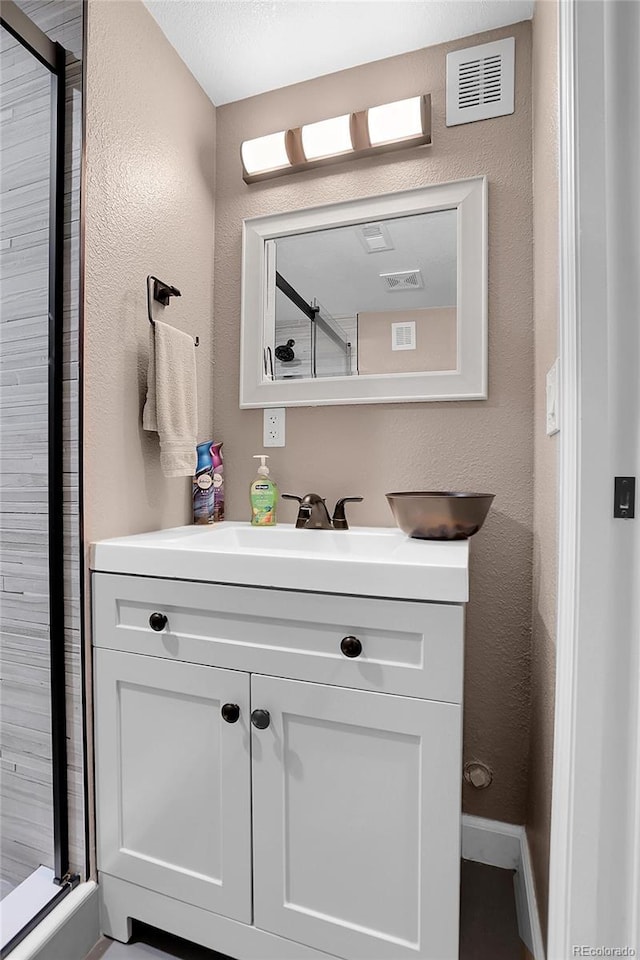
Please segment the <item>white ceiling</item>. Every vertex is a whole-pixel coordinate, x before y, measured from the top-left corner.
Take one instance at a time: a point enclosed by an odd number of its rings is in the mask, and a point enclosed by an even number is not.
[[[308,303],[316,297],[324,311],[337,318],[350,317],[366,311],[407,310],[444,306],[455,306],[457,278],[457,216],[453,209],[386,220],[385,225],[394,249],[367,253],[360,236],[362,224],[312,232],[277,239],[276,269]],[[424,282],[424,289],[388,291],[379,274],[420,269]],[[276,327],[298,322],[307,323],[301,312],[283,295],[278,299]]]
[[[173,46],[216,106],[350,67],[528,19],[532,17],[534,0],[145,0],[146,5]]]

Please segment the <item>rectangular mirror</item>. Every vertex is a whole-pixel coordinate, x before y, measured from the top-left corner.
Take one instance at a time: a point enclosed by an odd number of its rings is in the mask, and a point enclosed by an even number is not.
[[[241,353],[241,407],[468,399],[485,399],[487,376],[486,180],[479,178],[244,221],[242,338]]]

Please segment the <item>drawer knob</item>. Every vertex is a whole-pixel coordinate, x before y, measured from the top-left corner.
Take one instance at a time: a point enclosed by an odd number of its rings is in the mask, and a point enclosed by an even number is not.
[[[362,645],[360,641],[357,637],[349,635],[343,638],[340,645],[341,650],[344,655],[349,658],[357,658],[362,652]]]
[[[251,716],[251,722],[256,728],[262,730],[270,726],[270,715],[269,711],[262,709],[257,709],[252,711]]]
[[[240,716],[240,709],[237,704],[229,703],[225,703],[221,709],[221,714],[224,720],[228,723],[236,723]]]
[[[149,620],[149,625],[154,631],[159,632],[163,630],[167,624],[168,621],[166,615],[158,612],[151,613]]]

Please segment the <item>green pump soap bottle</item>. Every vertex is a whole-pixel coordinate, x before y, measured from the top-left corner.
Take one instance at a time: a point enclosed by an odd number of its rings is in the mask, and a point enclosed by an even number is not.
[[[277,524],[276,513],[277,504],[279,497],[278,485],[269,477],[269,469],[266,463],[269,455],[255,455],[253,459],[261,459],[261,464],[257,476],[250,486],[251,523],[255,526],[273,526]]]

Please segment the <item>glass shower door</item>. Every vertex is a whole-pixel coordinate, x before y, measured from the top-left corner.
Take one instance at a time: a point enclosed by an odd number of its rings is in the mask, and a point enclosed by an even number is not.
[[[65,50],[40,31],[16,3],[2,1],[0,34],[0,387],[2,398],[0,417],[0,628],[2,697],[0,707],[1,802],[0,807],[0,911],[3,958],[69,889],[67,819],[63,550],[62,393],[62,268],[64,168]]]
[[[352,375],[352,344],[347,333],[341,324],[333,318],[322,304],[314,301],[317,312],[313,325],[313,377],[340,377]]]
[[[53,865],[53,820],[51,711],[49,646],[48,395],[49,186],[51,143],[51,74],[43,65],[2,27],[0,73],[2,97],[0,163],[1,225],[0,275],[1,285],[0,346],[0,374],[3,399],[1,416],[0,471],[2,502],[0,506],[2,687],[0,746],[2,752],[1,867],[0,882],[4,892],[19,883],[41,864]]]

